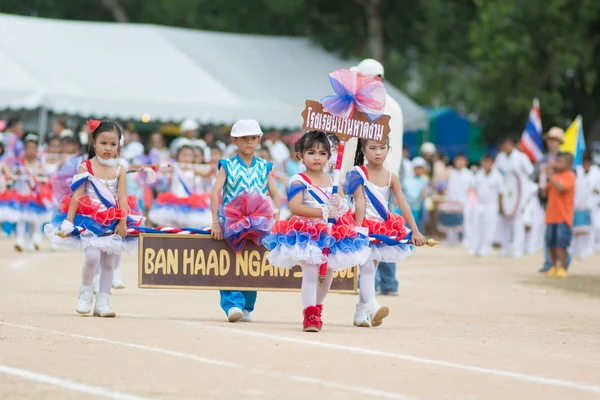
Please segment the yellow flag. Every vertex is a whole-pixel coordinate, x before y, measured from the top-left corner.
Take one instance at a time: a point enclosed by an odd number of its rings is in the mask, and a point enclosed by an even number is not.
[[[560,151],[567,152],[571,154],[575,157],[577,149],[578,136],[581,125],[581,116],[577,116],[577,117],[565,132],[564,143],[560,147]]]

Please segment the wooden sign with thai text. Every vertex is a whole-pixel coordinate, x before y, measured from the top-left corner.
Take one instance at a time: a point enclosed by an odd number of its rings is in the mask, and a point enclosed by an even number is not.
[[[302,272],[299,266],[289,269],[272,266],[266,258],[268,251],[263,247],[249,243],[240,255],[232,251],[225,241],[216,241],[205,235],[141,234],[139,238],[139,278],[138,287],[143,288],[229,290],[284,291],[300,291]],[[346,293],[357,293],[357,267],[334,273],[331,292]]]
[[[306,100],[306,107],[302,113],[303,121],[302,129],[307,130],[318,130],[334,134],[344,140],[354,137],[369,140],[374,140],[378,142],[384,142],[390,132],[390,128],[389,124],[391,117],[385,114],[372,123],[367,116],[355,109],[350,120],[345,118],[335,116],[326,111],[319,101]]]

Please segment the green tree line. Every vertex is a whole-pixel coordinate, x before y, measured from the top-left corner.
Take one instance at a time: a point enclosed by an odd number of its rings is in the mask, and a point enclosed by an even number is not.
[[[534,96],[540,99],[544,128],[554,125],[564,126],[578,114],[582,114],[588,140],[593,132],[600,141],[600,1],[596,0],[324,0],[28,0],[3,0],[0,4],[0,12],[54,18],[100,21],[147,23],[228,32],[298,36],[308,36],[325,48],[346,57],[372,57],[382,61],[386,69],[386,79],[404,90],[419,103],[426,106],[450,106],[477,119],[489,141],[508,135],[519,135],[523,128]]]

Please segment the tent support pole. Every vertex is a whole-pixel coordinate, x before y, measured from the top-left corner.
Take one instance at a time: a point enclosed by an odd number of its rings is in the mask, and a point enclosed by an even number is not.
[[[48,120],[48,110],[46,107],[42,106],[40,109],[39,114],[39,120],[38,135],[40,138],[40,145],[45,142],[45,138],[47,130]]]

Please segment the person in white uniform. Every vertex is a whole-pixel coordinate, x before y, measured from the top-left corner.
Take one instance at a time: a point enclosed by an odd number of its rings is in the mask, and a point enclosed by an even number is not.
[[[534,171],[534,167],[527,156],[515,148],[516,144],[514,139],[510,138],[506,138],[502,142],[500,146],[501,153],[499,153],[496,159],[495,166],[502,175],[506,175],[510,173],[514,173],[519,177],[521,188],[521,193],[525,193],[528,186],[528,182]],[[512,217],[508,217],[502,214],[500,216],[500,228],[502,233],[500,239],[502,247],[501,254],[505,256],[510,254],[514,257],[521,257],[524,251],[525,231],[523,210],[524,212],[524,206],[523,201],[520,201],[516,214]]]
[[[585,153],[581,166],[576,167],[575,206],[575,211],[573,231],[572,251],[573,255],[583,259],[593,255],[595,248],[594,216],[593,215],[594,207],[599,207],[595,204],[594,191],[600,189],[600,172],[597,167],[593,165],[591,155]]]
[[[469,243],[469,254],[473,255],[486,256],[492,253],[492,245],[499,217],[499,197],[504,184],[502,176],[494,167],[494,161],[493,157],[489,155],[485,155],[481,160],[480,165],[481,167],[475,175],[474,180],[474,184],[476,192],[476,201],[474,209],[473,222],[472,226],[473,232],[472,239]]]
[[[460,154],[455,156],[454,163],[455,168],[451,172],[447,187],[446,198],[447,201],[457,202],[463,204],[463,241],[467,248],[472,235],[471,231],[472,227],[472,214],[473,208],[471,203],[470,205],[469,194],[470,190],[474,188],[474,173],[467,167],[468,161],[465,155]],[[459,243],[459,232],[449,231],[447,234],[447,245],[455,245]]]

